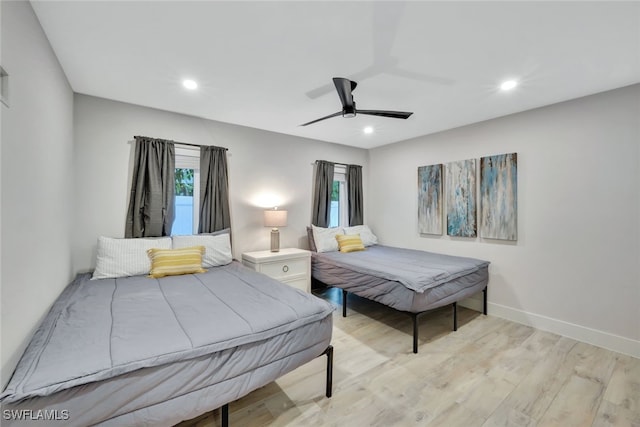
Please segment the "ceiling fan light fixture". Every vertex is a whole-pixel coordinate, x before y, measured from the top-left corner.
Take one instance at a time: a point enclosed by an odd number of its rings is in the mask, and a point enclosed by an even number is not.
[[[356,108],[355,101],[352,101],[352,105],[349,105],[343,106],[342,114],[344,118],[352,118],[356,116]]]

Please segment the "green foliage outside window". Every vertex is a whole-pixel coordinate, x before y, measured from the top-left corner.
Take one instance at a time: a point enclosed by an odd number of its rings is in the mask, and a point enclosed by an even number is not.
[[[339,201],[339,189],[340,185],[339,181],[333,181],[332,191],[331,196],[331,201]]]
[[[175,168],[175,196],[193,196],[194,180],[194,169],[179,168]]]

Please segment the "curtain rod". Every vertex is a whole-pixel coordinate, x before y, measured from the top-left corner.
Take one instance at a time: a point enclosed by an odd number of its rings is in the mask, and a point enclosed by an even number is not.
[[[166,140],[157,138],[146,137],[142,136],[134,136],[134,138],[146,138],[159,140],[165,142],[171,142],[175,144],[180,145],[196,147],[206,147],[210,145],[205,145],[189,143],[182,142],[170,140]],[[228,152],[228,148],[224,147],[220,147],[218,148],[222,148]]]
[[[330,162],[328,163],[333,163],[335,165],[344,166],[346,167],[350,165],[347,164],[334,162]],[[314,161],[314,162],[310,164],[313,165],[317,164],[318,161]],[[357,165],[352,165],[355,166],[359,166]]]

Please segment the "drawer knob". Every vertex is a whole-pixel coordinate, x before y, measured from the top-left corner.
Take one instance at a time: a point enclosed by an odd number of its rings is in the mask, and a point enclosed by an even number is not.
[[[286,273],[287,271],[288,273],[289,269],[288,265],[284,265],[282,268],[282,271]]]

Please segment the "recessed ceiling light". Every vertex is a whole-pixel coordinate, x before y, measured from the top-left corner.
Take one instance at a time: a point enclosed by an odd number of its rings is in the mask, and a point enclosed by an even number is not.
[[[363,131],[366,134],[372,134],[374,131],[373,127],[369,126],[368,126],[364,128]]]
[[[182,81],[182,83],[184,87],[190,90],[194,90],[197,89],[198,85],[194,80],[187,79]]]
[[[514,80],[510,80],[503,82],[500,87],[503,90],[510,90],[516,87],[518,83]]]

